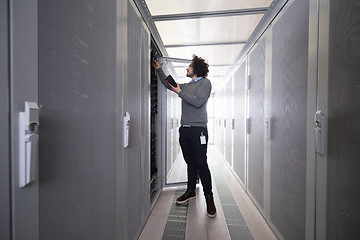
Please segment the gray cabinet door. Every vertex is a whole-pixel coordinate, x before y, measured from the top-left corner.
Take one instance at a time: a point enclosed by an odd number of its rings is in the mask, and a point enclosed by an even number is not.
[[[308,61],[308,30],[309,26],[307,13],[309,8],[308,1],[294,1],[276,22],[272,28],[272,68],[271,91],[271,115],[273,119],[271,142],[270,191],[270,220],[276,227],[282,236],[286,239],[305,239],[305,234],[306,182],[307,144],[307,135],[305,130],[307,126],[308,83],[307,79]]]
[[[234,94],[234,117],[235,121],[234,132],[234,161],[233,168],[236,173],[239,177],[243,186],[246,184],[246,171],[245,173],[246,165],[246,157],[245,153],[246,149],[246,133],[245,129],[246,105],[245,75],[246,62],[243,62],[235,74],[234,79],[234,92],[238,94]]]
[[[232,155],[233,147],[232,126],[233,106],[232,102],[233,100],[233,81],[229,80],[226,85],[226,98],[227,100],[224,107],[226,108],[226,115],[225,113],[226,121],[225,133],[226,137],[225,156],[225,158],[231,167],[232,165],[233,167]]]
[[[149,62],[150,36],[149,32],[142,20],[139,13],[133,4],[128,4],[128,69],[129,77],[127,81],[124,96],[124,110],[130,114],[129,145],[124,150],[125,187],[124,191],[125,195],[124,199],[126,208],[124,210],[124,230],[123,239],[134,239],[140,232],[150,211],[150,114],[150,66]]]
[[[0,238],[5,240],[10,239],[10,171],[9,130],[10,125],[9,118],[9,69],[9,45],[8,10],[8,0],[0,0],[0,52],[0,102],[0,157],[0,204]]]
[[[251,86],[249,90],[249,107],[250,127],[250,131],[248,137],[248,190],[263,210],[264,206],[264,134],[264,123],[265,79],[265,38],[263,38],[250,54],[249,59],[249,73],[251,80]]]
[[[11,135],[11,163],[12,213],[13,239],[22,239],[35,240],[39,239],[39,182],[37,177],[34,182],[23,188],[19,188],[19,113],[24,111],[24,102],[28,101],[37,103],[38,99],[38,49],[37,0],[23,0],[19,1],[10,1],[10,61],[10,93]]]
[[[358,2],[352,1],[329,0],[325,2],[328,8],[319,13],[321,21],[319,27],[321,33],[319,37],[319,52],[328,52],[328,55],[319,55],[319,83],[318,110],[321,110],[326,118],[321,130],[325,132],[324,140],[325,144],[324,154],[317,154],[317,206],[316,239],[360,239],[360,193],[359,189],[360,183],[359,176],[360,166],[359,162],[360,156],[360,72],[359,66],[360,62],[360,27]]]

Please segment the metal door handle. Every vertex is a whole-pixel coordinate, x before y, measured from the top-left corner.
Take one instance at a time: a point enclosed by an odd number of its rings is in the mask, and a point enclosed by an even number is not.
[[[38,140],[39,138],[37,134],[29,134],[28,136],[27,134],[25,141],[26,167],[26,183],[30,183],[36,179],[36,173],[38,154]]]
[[[266,136],[267,140],[271,140],[271,124],[272,120],[270,116],[268,115],[267,114],[265,118],[265,122]]]
[[[37,170],[39,137],[38,135],[39,117],[38,115],[39,109],[37,104],[33,102],[25,102],[25,111],[19,113],[19,185],[21,188],[25,187],[30,183],[36,179]]]
[[[128,112],[126,112],[124,117],[123,128],[123,148],[127,148],[129,144],[129,137],[130,121],[130,113]]]
[[[246,129],[246,133],[249,134],[250,134],[251,129],[249,128],[251,128],[250,123],[251,119],[249,116],[248,119],[247,117],[245,121]]]
[[[320,110],[318,111],[317,111],[314,118],[315,126],[315,136],[316,152],[320,155],[324,155],[324,149],[325,141],[324,128],[325,118],[321,110]]]

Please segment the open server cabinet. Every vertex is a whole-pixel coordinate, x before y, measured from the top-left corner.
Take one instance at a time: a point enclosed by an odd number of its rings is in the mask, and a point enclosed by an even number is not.
[[[182,185],[186,184],[186,171],[184,162],[181,157],[179,144],[178,141],[179,135],[178,130],[180,126],[181,102],[177,95],[166,89],[158,78],[157,74],[155,69],[151,67],[151,152],[151,190],[152,200],[156,195],[156,191],[167,186]],[[192,60],[163,57],[154,38],[152,38],[151,44],[152,58],[153,58],[160,63],[166,75],[171,74],[175,64],[186,65],[190,63]]]

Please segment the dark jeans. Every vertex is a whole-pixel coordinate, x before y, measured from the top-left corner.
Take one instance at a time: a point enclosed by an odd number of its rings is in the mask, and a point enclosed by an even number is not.
[[[212,190],[211,178],[211,174],[207,162],[207,150],[208,136],[208,132],[206,127],[180,127],[179,131],[180,135],[179,141],[185,161],[187,164],[187,170],[188,178],[187,189],[196,190],[197,172],[199,172],[200,179],[203,186],[204,196],[213,195]],[[205,136],[206,140],[206,144],[201,144],[200,139],[201,133]]]

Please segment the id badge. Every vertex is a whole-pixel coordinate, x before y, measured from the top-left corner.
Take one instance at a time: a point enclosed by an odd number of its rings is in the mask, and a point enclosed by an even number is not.
[[[206,143],[206,139],[204,135],[202,134],[204,133],[201,133],[200,140],[201,145],[207,144]]]

